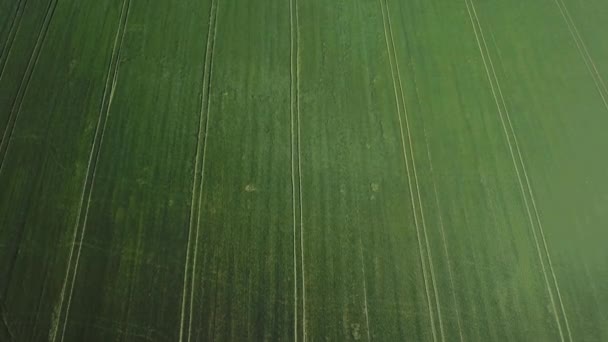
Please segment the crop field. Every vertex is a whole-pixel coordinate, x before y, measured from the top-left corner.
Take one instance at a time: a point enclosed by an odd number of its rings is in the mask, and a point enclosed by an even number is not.
[[[608,341],[608,3],[604,0],[242,0],[2,0],[0,12],[0,342],[27,341]]]

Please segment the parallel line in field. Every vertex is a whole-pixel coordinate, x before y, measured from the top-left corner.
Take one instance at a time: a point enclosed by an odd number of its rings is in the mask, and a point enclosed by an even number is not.
[[[17,94],[13,101],[6,126],[0,144],[0,175],[2,172],[5,159],[16,123],[18,117],[21,111],[21,107],[35,68],[38,62],[43,44],[46,38],[48,27],[53,16],[57,1],[50,0],[38,36],[19,86]],[[15,39],[16,34],[26,4],[28,0],[22,0],[17,6],[10,30],[14,31],[13,40]],[[7,50],[6,58],[2,63],[2,69],[0,72],[0,80],[2,79],[13,42],[10,42],[10,46],[6,50],[6,47],[9,43],[8,39],[2,51],[2,56]],[[9,278],[13,271],[17,257],[17,253],[14,253],[9,265]],[[18,232],[18,241],[22,241],[23,229]],[[15,24],[16,17],[19,17],[19,23]],[[18,12],[21,5],[22,11]],[[9,39],[11,34],[9,31]],[[7,287],[4,291],[8,291]]]
[[[301,123],[299,94],[301,93],[300,88],[301,61],[300,54],[300,33],[298,1],[294,0],[294,5],[296,33],[296,94],[298,95],[296,105],[297,133],[298,178],[300,225],[300,255],[302,279],[301,283],[302,289],[302,314],[303,340],[306,341],[308,336],[306,314],[306,278],[304,250],[305,243],[304,242],[303,195],[302,178],[301,135]]]
[[[395,62],[399,84],[400,93],[403,104],[403,110],[409,144],[409,148],[412,161],[412,168],[415,182],[419,208],[427,254],[431,276],[431,282],[433,289],[439,324],[441,340],[445,341],[441,310],[438,291],[436,285],[436,281],[431,249],[428,237],[423,207],[422,203],[421,194],[415,161],[415,157],[412,136],[410,129],[406,100],[403,89],[403,83],[401,79],[401,75],[392,29],[391,18],[387,1],[387,14]]]
[[[293,243],[294,295],[294,341],[298,342],[298,297],[297,284],[298,280],[297,271],[297,232],[296,195],[295,166],[295,155],[294,151],[295,145],[295,138],[294,117],[295,107],[294,103],[295,99],[295,88],[294,83],[295,79],[294,64],[293,60],[295,41],[294,37],[293,10],[293,0],[290,0],[290,37],[291,41],[290,52],[290,103],[290,118],[291,170],[292,202],[293,224]]]
[[[548,277],[539,242],[534,222],[520,172],[517,163],[514,150],[504,117],[508,112],[504,114],[498,99],[496,87],[499,90],[505,111],[507,111],[506,103],[504,99],[488,48],[483,35],[481,24],[478,17],[472,0],[465,0],[466,7],[472,24],[475,36],[487,76],[496,105],[509,150],[520,188],[522,196],[532,230],[536,248],[545,282],[561,340],[564,341],[564,337],[560,320],[558,316],[558,310],[555,303],[553,292],[550,287]],[[523,172],[525,172],[525,167],[521,153],[518,146],[516,147],[522,166]],[[486,55],[492,68],[493,80],[486,59]],[[516,140],[516,136],[511,124],[511,134]],[[480,35],[486,50],[485,53],[480,39]],[[528,182],[528,190],[531,191],[530,186]],[[533,197],[530,192],[527,194]],[[562,312],[565,318],[565,312]],[[495,89],[494,83],[497,84]]]
[[[86,172],[79,203],[78,210],[67,266],[60,296],[59,304],[54,313],[49,339],[53,342],[57,339],[58,328],[60,330],[60,341],[63,341],[65,335],[77,273],[86,230],[86,225],[90,208],[97,169],[109,115],[119,74],[119,66],[131,4],[131,0],[123,0],[119,20],[119,25],[115,37],[111,57],[106,76],[98,120],[89,155]],[[70,283],[65,314],[63,308],[68,282]],[[78,246],[73,267],[72,266],[76,244]],[[58,327],[63,316],[62,328]]]
[[[1,174],[11,138],[22,107],[24,98],[29,88],[30,82],[35,68],[38,63],[42,47],[46,39],[49,27],[55,11],[58,0],[51,0],[47,8],[43,22],[41,27],[33,50],[31,54],[24,74],[20,83],[16,97],[13,101],[10,114],[0,142],[0,174]]]
[[[219,280],[218,282],[220,271],[219,273],[216,269],[214,280],[214,289],[213,310],[213,315],[212,313],[213,320],[211,326],[210,324],[211,336],[210,341],[216,341],[216,339],[217,323],[216,325],[217,319],[218,297],[218,293],[221,292],[218,290],[218,286]],[[217,263],[221,268],[221,261],[217,261]]]
[[[383,0],[379,0],[381,6],[385,39],[387,46],[387,50],[389,61],[395,96],[402,148],[408,181],[411,203],[413,212],[419,251],[423,276],[423,279],[429,312],[433,340],[437,341],[436,331],[430,293],[428,283],[426,266],[420,234],[420,230],[417,216],[416,203],[413,192],[413,188],[410,173],[409,161],[408,161],[405,135],[403,129],[400,100],[399,99],[399,92],[397,82],[397,78],[395,75],[395,64],[397,59],[391,25],[388,4]],[[405,106],[404,98],[402,96],[403,105]],[[389,38],[392,43],[392,51]]]
[[[364,306],[364,311],[366,322],[366,329],[368,341],[371,341],[371,336],[369,319],[368,308],[367,284],[366,277],[365,263],[364,262],[362,242],[361,231],[359,234],[359,250],[360,254],[361,266],[363,278],[363,284]]]
[[[301,166],[300,135],[299,97],[299,21],[297,9],[297,0],[290,0],[290,93],[291,165],[292,201],[293,223],[293,257],[294,279],[294,340],[298,342],[298,277],[297,273],[298,263],[298,257],[297,253],[298,245],[298,224],[300,224],[300,241],[302,270],[303,334],[303,339],[306,340],[305,309],[305,291],[303,237],[302,227],[303,228],[301,188]],[[297,166],[298,182],[296,182],[296,164]],[[298,223],[298,209],[298,207],[300,219]]]
[[[48,280],[50,276],[50,266],[46,266],[44,269],[44,275],[43,279],[41,283],[42,284],[42,289],[38,297],[38,301],[35,310],[36,314],[34,320],[34,326],[32,327],[32,331],[38,331],[38,327],[40,323],[40,318],[43,314],[43,310],[41,310],[42,306],[46,303],[45,299],[46,299],[45,295],[49,286]]]
[[[548,247],[546,241],[542,224],[537,207],[535,198],[525,165],[519,147],[518,139],[515,135],[509,112],[500,87],[499,88],[504,108],[507,115],[507,121],[512,132],[513,132],[515,144],[519,155],[519,159],[522,166],[523,173],[530,196],[536,220],[540,228],[540,234],[542,239],[550,270],[556,289],[558,298],[570,340],[572,340],[569,324],[559,288],[555,272],[554,271]],[[496,43],[492,32],[490,32],[495,45]],[[497,80],[495,71],[494,74]]]
[[[130,336],[130,331],[132,328],[128,321],[132,311],[133,306],[132,303],[132,299],[135,287],[136,279],[139,279],[137,271],[141,264],[143,252],[142,254],[143,226],[139,226],[138,231],[133,261],[129,267],[127,293],[125,303],[126,301],[126,307],[124,310],[122,321],[122,326],[121,330],[123,335],[123,342],[124,340],[124,336]]]
[[[4,326],[6,334],[8,335],[9,339],[9,341],[15,341],[15,338],[9,325],[6,317],[6,313],[8,312],[5,307],[4,300],[5,299],[0,298],[0,314],[3,326]]]
[[[556,291],[558,299],[570,341],[573,341],[569,324],[569,323],[562,299],[557,278],[552,263],[549,250],[539,212],[536,203],[535,198],[526,168],[515,130],[513,126],[508,107],[504,98],[502,90],[495,70],[494,65],[489,53],[489,49],[486,42],[481,24],[472,0],[471,1],[473,12],[477,20],[480,31],[481,37],[489,58],[489,62],[491,67],[505,112],[507,120],[514,142],[516,151],[520,162],[526,185],[532,204],[538,226],[546,257],[548,262],[549,268]]]
[[[491,68],[503,106],[508,125],[511,133],[524,178],[526,187],[530,198],[540,234],[548,264],[550,273],[555,287],[558,299],[566,327],[566,330],[570,341],[573,340],[565,308],[562,299],[556,274],[553,267],[547,242],[545,236],[543,227],[539,212],[536,203],[535,198],[521,150],[519,146],[519,142],[511,119],[509,110],[505,100],[493,62],[490,56],[489,49],[486,42],[481,24],[474,5],[473,0],[469,0],[471,1],[472,8],[480,30],[480,34],[486,51]]]
[[[361,264],[362,280],[362,286],[364,303],[363,309],[365,320],[366,331],[367,341],[372,341],[372,337],[370,321],[369,316],[369,305],[367,285],[367,274],[365,264],[365,258],[364,256],[362,239],[363,233],[360,225],[358,230],[359,250],[359,255]],[[361,19],[360,9],[357,5],[357,18]]]
[[[608,95],[608,89],[591,56],[584,41],[581,36],[575,23],[571,16],[569,11],[564,1],[562,0],[554,0],[555,4],[557,5],[564,20],[583,60],[587,68],[591,75],[603,101],[605,107],[608,111],[608,103],[606,98]]]
[[[451,264],[451,260],[449,256],[447,241],[444,226],[443,219],[441,213],[441,208],[439,200],[439,197],[434,176],[434,171],[430,149],[428,144],[428,140],[425,129],[424,134],[426,145],[427,154],[429,161],[430,171],[432,179],[433,188],[437,210],[438,210],[439,226],[442,239],[442,243],[447,262],[448,274],[452,296],[454,303],[454,307],[457,323],[460,341],[463,342],[465,339],[462,330],[461,318],[459,313],[457,297],[456,295]]]
[[[27,4],[27,0],[20,0],[17,4],[14,11],[13,18],[9,27],[9,32],[5,43],[0,54],[0,80],[2,80],[10,54],[16,38],[16,34],[19,28],[23,17],[23,13]]]
[[[204,183],[206,153],[208,144],[207,141],[209,133],[210,119],[210,105],[211,103],[209,94],[212,79],[214,48],[217,35],[217,16],[219,9],[219,0],[212,0],[209,18],[209,26],[207,34],[207,41],[205,53],[203,77],[203,90],[202,90],[196,153],[195,154],[195,164],[188,235],[186,257],[184,268],[184,281],[182,295],[182,304],[180,318],[179,337],[179,341],[182,342],[184,338],[184,327],[186,312],[186,302],[189,301],[188,318],[187,341],[190,341],[192,332],[192,325],[195,288],[196,267],[198,255],[198,245],[200,234],[200,230],[202,203]],[[190,253],[193,248],[192,269],[190,272]],[[189,300],[187,299],[188,286],[190,287]],[[198,176],[199,170],[200,164],[200,181]],[[194,232],[194,241],[192,241],[193,230]]]

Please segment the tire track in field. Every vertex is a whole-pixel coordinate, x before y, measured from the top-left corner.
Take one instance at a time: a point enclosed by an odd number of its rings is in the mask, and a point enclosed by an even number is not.
[[[79,203],[78,212],[69,255],[67,268],[60,296],[60,301],[55,310],[49,338],[50,342],[55,342],[59,334],[59,340],[63,341],[67,325],[75,282],[78,271],[78,266],[86,231],[86,225],[91,202],[97,168],[104,136],[106,129],[107,121],[113,100],[119,73],[119,68],[124,40],[132,0],[123,0],[119,20],[119,25],[115,36],[114,43],[103,92],[102,100],[100,104],[99,116],[89,156],[84,183]],[[64,309],[66,290],[67,292],[67,302]]]
[[[200,234],[201,210],[203,193],[207,144],[210,122],[210,98],[209,94],[212,78],[214,50],[217,33],[217,18],[220,0],[212,0],[209,16],[209,26],[207,34],[207,42],[204,60],[203,83],[197,140],[197,145],[195,155],[195,165],[190,213],[189,230],[188,235],[186,257],[184,268],[184,277],[179,332],[179,341],[191,341],[192,323],[195,289],[196,266],[198,254],[198,245]],[[187,302],[188,303],[187,332],[185,327]]]
[[[298,296],[298,276],[297,272],[298,266],[298,226],[299,224],[300,256],[302,299],[302,337],[305,342],[307,338],[306,322],[305,274],[304,259],[303,209],[302,196],[302,185],[301,176],[302,172],[301,163],[300,131],[299,82],[300,77],[299,20],[298,7],[297,0],[290,0],[290,102],[291,172],[292,194],[293,230],[293,251],[294,285],[294,341],[298,341],[299,336],[298,331],[298,309],[299,305]]]
[[[366,327],[367,337],[368,341],[372,341],[371,336],[369,320],[368,308],[367,285],[366,276],[366,272],[363,254],[361,231],[359,231],[359,251],[361,264],[361,268],[363,277],[363,283],[364,305],[364,311],[366,322]]]
[[[403,127],[400,101],[402,103],[408,137],[409,148],[412,159],[412,165],[418,200],[420,201],[420,195],[418,181],[415,168],[414,156],[407,112],[406,104],[396,52],[388,3],[384,0],[379,0],[382,12],[385,37],[395,95],[395,99],[397,107],[397,113],[400,131],[403,154],[407,173],[410,197],[414,219],[423,275],[423,280],[427,299],[433,340],[436,341],[437,337],[434,314],[431,302],[432,301],[428,283],[431,282],[435,296],[435,303],[438,313],[440,329],[440,336],[443,342],[444,337],[437,291],[434,278],[434,273],[428,240],[424,220],[422,216],[422,223],[431,275],[431,280],[428,279],[425,257],[423,253],[423,249],[415,197],[414,190],[406,146],[406,140]],[[423,217],[422,203],[419,202],[421,214]]]
[[[605,107],[608,111],[608,89],[591,55],[588,50],[586,45],[579,32],[564,1],[562,0],[555,0],[555,2],[558,7],[563,18],[567,25],[569,30],[585,64],[592,77],[604,104]],[[524,168],[524,173],[531,196],[532,202],[537,220],[539,225],[544,247],[547,255],[550,270],[551,270],[558,297],[563,314],[570,341],[572,341],[571,333],[564,307],[561,295],[547,245],[540,218],[529,181]],[[592,67],[593,71],[590,69],[589,65],[585,59],[585,54]]]
[[[26,69],[19,86],[17,94],[13,102],[7,123],[0,142],[0,173],[1,175],[9,145],[13,132],[23,104],[23,101],[29,87],[33,72],[39,60],[42,47],[46,39],[47,33],[57,5],[58,0],[50,0],[45,14],[42,26],[41,27],[33,50],[30,56]]]
[[[519,148],[519,144],[514,132],[514,130],[506,103],[499,86],[499,91],[505,111],[507,115],[507,121],[511,130],[513,133],[516,149],[518,153],[524,176],[527,188],[531,198],[531,201],[535,215],[536,220],[540,228],[540,233],[548,261],[549,268],[557,291],[557,294],[561,309],[563,313],[568,333],[571,340],[569,323],[565,311],[557,279],[553,267],[548,247],[544,233],[544,231],[537,207],[535,198],[527,172],[523,158]],[[490,31],[495,48],[498,49],[495,39],[492,33]],[[494,76],[496,74],[493,68]],[[499,60],[500,58],[500,51],[499,53]],[[486,50],[488,50],[486,45]],[[491,64],[493,69],[492,62]]]
[[[572,338],[567,317],[560,294],[556,276],[552,266],[549,252],[543,230],[542,225],[525,165],[504,97],[499,82],[483,32],[481,24],[474,5],[473,0],[465,0],[466,6],[487,76],[496,105],[518,181],[532,231],[538,256],[554,314],[561,340],[565,341],[560,319],[558,316],[558,311],[548,277],[538,237],[540,235],[543,242],[545,256],[549,264],[549,270],[552,276],[554,285],[558,296],[561,312],[563,316],[569,340],[572,341]],[[528,195],[530,197],[538,226],[538,233],[533,217],[528,199]],[[520,173],[517,158],[521,166],[522,171]],[[522,172],[524,177],[522,181]],[[523,185],[525,180],[526,186]]]
[[[428,238],[424,213],[420,191],[419,182],[417,175],[412,137],[410,130],[406,100],[403,89],[403,83],[401,79],[401,75],[392,29],[391,18],[388,9],[388,1],[387,4],[387,14],[395,62],[399,84],[399,88],[403,106],[403,110],[406,126],[410,153],[412,161],[412,168],[414,176],[414,184],[415,182],[422,226],[431,276],[431,281],[434,292],[441,337],[442,341],[445,341],[445,335],[444,337],[442,318],[438,292],[436,287],[436,283],[431,250]]]
[[[559,9],[562,16],[576,45],[579,52],[586,66],[592,77],[606,109],[608,110],[608,89],[595,64],[576,26],[564,1],[562,0],[553,0]]]
[[[549,268],[555,288],[569,338],[572,341],[571,331],[569,325],[569,323],[562,299],[556,275],[553,267],[547,242],[545,236],[543,227],[533,191],[526,168],[515,130],[513,126],[509,111],[492,61],[490,57],[489,62],[493,73],[506,116],[507,121],[514,143],[515,147],[524,177],[526,187],[531,201],[534,214],[539,230]],[[473,6],[473,12],[478,22],[483,43],[489,57],[490,55],[481,25],[475,7]],[[470,0],[472,5],[474,0]]]
[[[303,337],[303,341],[307,340],[306,302],[305,262],[304,253],[304,238],[303,203],[302,180],[301,147],[301,131],[300,102],[298,97],[296,109],[297,129],[297,137],[298,175],[299,198],[300,220],[300,235],[301,269],[302,279],[301,283],[302,289],[302,315]],[[296,88],[296,94],[300,95],[300,79],[301,67],[300,48],[299,44],[300,40],[300,36],[299,13],[297,4],[297,0],[295,0],[294,4],[296,24],[296,34],[297,48],[296,53],[297,57],[296,62],[296,73],[297,77]]]
[[[120,330],[122,331],[121,341],[124,341],[125,336],[132,336],[130,330],[133,330],[131,325],[128,321],[133,309],[132,300],[136,282],[139,279],[137,271],[141,268],[143,255],[142,248],[142,241],[144,241],[143,230],[142,226],[139,226],[137,233],[137,238],[132,262],[129,268],[128,284],[127,286],[126,307],[122,318],[120,322],[121,326]]]
[[[470,0],[474,14],[478,23],[482,40],[488,55],[489,61],[500,96],[506,116],[508,125],[515,144],[515,149],[517,153],[524,177],[525,183],[531,200],[532,206],[538,226],[541,238],[548,263],[550,272],[552,276],[558,299],[561,308],[569,338],[572,341],[571,331],[563,303],[556,275],[553,268],[548,246],[545,236],[539,212],[536,203],[534,194],[531,185],[515,131],[511,120],[509,111],[500,86],[493,63],[490,57],[489,51],[477,13],[472,0]]]
[[[46,38],[46,35],[58,0],[51,0],[48,6],[35,44],[29,59],[28,64],[24,73],[16,96],[12,104],[7,123],[0,141],[0,175],[2,174],[5,158],[8,151],[9,145],[23,101],[36,65],[37,65],[43,44]],[[13,254],[9,266],[9,280],[12,275],[18,254],[18,247]],[[21,244],[24,232],[24,229],[20,229],[17,235],[17,246]],[[8,290],[8,286],[4,293],[5,297]],[[3,68],[2,73],[5,72]]]
[[[23,13],[27,4],[27,0],[19,0],[14,12],[9,28],[9,32],[5,44],[4,44],[0,53],[0,80],[2,80],[10,53],[16,38],[16,34],[20,26],[23,17]]]
[[[5,308],[4,303],[4,299],[0,297],[0,316],[2,323],[3,328],[0,331],[4,331],[3,332],[0,336],[4,338],[8,338],[8,341],[15,341],[15,338],[8,323],[6,315],[7,311]]]
[[[554,285],[556,289],[557,295],[569,338],[572,341],[571,333],[568,320],[562,299],[556,275],[553,268],[548,246],[544,233],[544,231],[537,206],[535,201],[535,197],[530,182],[517,137],[512,122],[508,108],[506,104],[500,84],[487,46],[482,27],[472,0],[470,0],[474,14],[478,23],[482,40],[488,56],[489,61],[505,112],[509,128],[514,141],[515,147],[521,167],[527,189],[531,200],[532,206],[538,226],[541,238],[548,263],[550,272],[552,276]]]
[[[448,249],[447,240],[444,227],[443,220],[441,213],[441,208],[439,200],[439,197],[434,176],[434,171],[430,149],[428,144],[428,140],[427,135],[425,129],[424,133],[426,149],[429,162],[430,172],[432,179],[434,195],[438,213],[440,233],[441,233],[443,249],[446,256],[447,265],[448,271],[448,275],[452,297],[454,304],[455,316],[456,316],[459,338],[461,342],[465,341],[462,329],[461,319],[460,314],[458,308],[458,303],[454,285],[453,274]]]

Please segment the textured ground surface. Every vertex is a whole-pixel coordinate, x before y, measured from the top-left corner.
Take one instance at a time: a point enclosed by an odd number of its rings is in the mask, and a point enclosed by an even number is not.
[[[349,341],[608,341],[608,133],[608,4],[603,0],[275,0],[253,1],[205,0],[160,1],[142,0],[0,0],[0,341]]]

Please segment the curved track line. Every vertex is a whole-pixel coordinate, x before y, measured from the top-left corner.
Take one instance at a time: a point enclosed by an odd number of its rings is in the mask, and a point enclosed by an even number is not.
[[[549,295],[551,304],[561,340],[564,341],[564,337],[560,321],[557,315],[558,310],[557,309],[550,286],[538,239],[537,234],[525,191],[521,176],[517,164],[513,148],[498,99],[494,85],[481,43],[480,39],[471,10],[474,6],[472,0],[470,6],[467,0],[465,2],[477,42],[494,99],[498,109],[499,115],[510,153],[520,187],[520,189],[524,202],[532,230],[539,259],[545,282]],[[476,16],[479,28],[481,31],[481,25]],[[488,51],[488,59],[491,59]]]
[[[62,287],[57,315],[50,332],[50,340],[54,342],[56,340],[61,318],[63,314],[63,306],[68,280],[71,273],[70,288],[65,313],[65,317],[61,329],[61,335],[60,340],[63,341],[67,325],[76,276],[78,271],[78,266],[85,234],[86,230],[86,223],[92,198],[92,192],[99,159],[107,122],[118,78],[120,58],[127,24],[130,7],[130,0],[124,0],[120,16],[119,27],[116,34],[112,51],[111,59],[104,87],[99,116],[87,166],[86,173],[78,209],[78,213],[71,246],[66,273]],[[76,254],[76,259],[73,272],[71,272],[73,255],[77,244],[78,248]],[[106,106],[106,98],[109,99]],[[114,66],[113,73],[111,67]],[[86,205],[84,204],[86,198]]]
[[[395,94],[395,98],[397,109],[397,114],[400,130],[402,150],[407,173],[410,196],[417,236],[419,252],[421,260],[421,265],[423,273],[423,280],[425,288],[430,319],[432,336],[435,342],[437,339],[434,319],[434,315],[431,302],[431,296],[429,291],[426,267],[426,263],[424,259],[422,243],[420,237],[420,232],[416,210],[415,202],[409,168],[409,163],[405,143],[405,136],[401,116],[401,108],[398,91],[397,80],[395,76],[395,67],[393,61],[395,51],[391,49],[391,45],[389,42],[389,32],[387,29],[387,23],[391,33],[390,40],[393,41],[393,48],[394,46],[394,42],[392,34],[392,28],[390,28],[390,22],[387,22],[388,8],[384,9],[387,4],[382,1],[384,0],[379,0],[381,5],[385,38],[387,46],[387,50]]]

